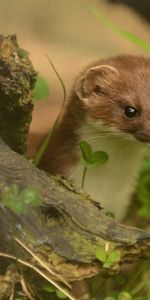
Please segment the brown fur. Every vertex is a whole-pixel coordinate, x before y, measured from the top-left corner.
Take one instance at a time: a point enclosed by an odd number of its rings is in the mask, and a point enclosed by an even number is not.
[[[145,142],[150,142],[150,58],[127,56],[118,57],[101,60],[94,63],[87,67],[81,74],[75,83],[62,119],[51,141],[41,162],[40,167],[53,174],[62,174],[67,175],[68,169],[78,161],[78,155],[77,146],[80,140],[79,134],[78,132],[86,117],[90,117],[95,122],[101,121],[110,127],[114,127],[124,134],[128,134],[140,141]],[[124,113],[125,106],[131,106],[137,109],[138,115],[134,118],[128,118]],[[103,65],[108,66],[103,68],[92,68]],[[109,66],[113,67],[112,70]]]

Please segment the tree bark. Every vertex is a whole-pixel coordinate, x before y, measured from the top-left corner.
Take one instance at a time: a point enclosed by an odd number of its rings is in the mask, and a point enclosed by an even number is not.
[[[17,45],[16,35],[5,37],[1,35],[0,38],[0,135],[4,140],[11,148],[19,153],[25,153],[26,149],[26,145],[28,132],[31,119],[31,115],[33,107],[31,90],[33,89],[36,80],[37,74],[34,70],[32,65],[28,57],[28,53]]]
[[[14,213],[6,207],[0,206],[0,234],[1,238],[0,245],[0,251],[16,255],[16,251],[24,257],[24,250],[22,253],[19,245],[19,251],[14,237],[18,238],[34,252],[38,253],[40,248],[40,253],[44,253],[46,246],[46,260],[51,262],[54,253],[61,257],[58,260],[60,270],[60,260],[67,263],[72,264],[72,273],[69,274],[68,280],[75,280],[75,275],[76,267],[84,264],[96,267],[97,272],[103,269],[101,264],[95,265],[96,255],[96,249],[99,245],[105,247],[109,240],[109,247],[113,249],[119,249],[121,254],[120,265],[124,262],[132,262],[140,258],[145,258],[150,256],[149,246],[150,244],[150,233],[137,228],[121,225],[102,214],[90,197],[79,190],[74,189],[67,181],[58,177],[49,176],[44,172],[36,168],[23,157],[11,150],[1,140],[0,147],[0,192],[14,184],[21,190],[29,186],[35,187],[41,194],[43,198],[43,203],[41,207],[29,207],[27,211],[23,214],[18,215]],[[85,270],[85,274],[81,277],[92,276],[94,271],[87,275]]]

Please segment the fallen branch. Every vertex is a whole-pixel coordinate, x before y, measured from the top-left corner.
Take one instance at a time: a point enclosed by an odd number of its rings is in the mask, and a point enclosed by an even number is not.
[[[33,186],[39,191],[43,197],[43,206],[37,208],[31,207],[23,214],[17,215],[5,207],[0,206],[0,234],[1,238],[0,251],[9,251],[14,255],[14,236],[20,240],[31,249],[34,253],[42,255],[44,260],[51,261],[54,252],[59,256],[63,258],[62,263],[67,262],[75,264],[79,266],[83,264],[95,266],[95,256],[96,248],[101,245],[105,247],[107,242],[110,242],[109,247],[119,249],[121,253],[121,257],[120,264],[126,261],[132,262],[140,258],[145,258],[150,256],[149,246],[150,244],[150,233],[137,228],[121,225],[102,214],[91,199],[80,191],[75,189],[66,181],[60,178],[47,176],[44,172],[36,168],[24,158],[11,150],[1,140],[0,147],[0,193],[7,187],[16,184],[21,190],[28,186]],[[68,275],[67,280],[75,280],[74,272],[76,267]],[[98,266],[97,274],[103,266]],[[15,245],[15,252],[18,246]],[[88,275],[85,270],[85,277]],[[19,256],[21,254],[19,246]],[[63,279],[67,276],[63,274]],[[93,275],[92,272],[88,276]],[[56,263],[55,268],[57,270]],[[81,277],[84,277],[83,273]]]

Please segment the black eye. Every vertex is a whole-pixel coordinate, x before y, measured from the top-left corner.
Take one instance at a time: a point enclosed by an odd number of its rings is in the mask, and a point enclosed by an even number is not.
[[[126,106],[124,110],[125,114],[128,118],[134,118],[137,114],[137,110],[136,109],[132,107]]]

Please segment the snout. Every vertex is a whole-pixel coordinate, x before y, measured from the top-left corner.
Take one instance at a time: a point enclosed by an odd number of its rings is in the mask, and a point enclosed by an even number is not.
[[[139,141],[143,143],[145,143],[150,144],[150,128],[148,131],[144,130],[139,131],[134,133],[134,137]]]

